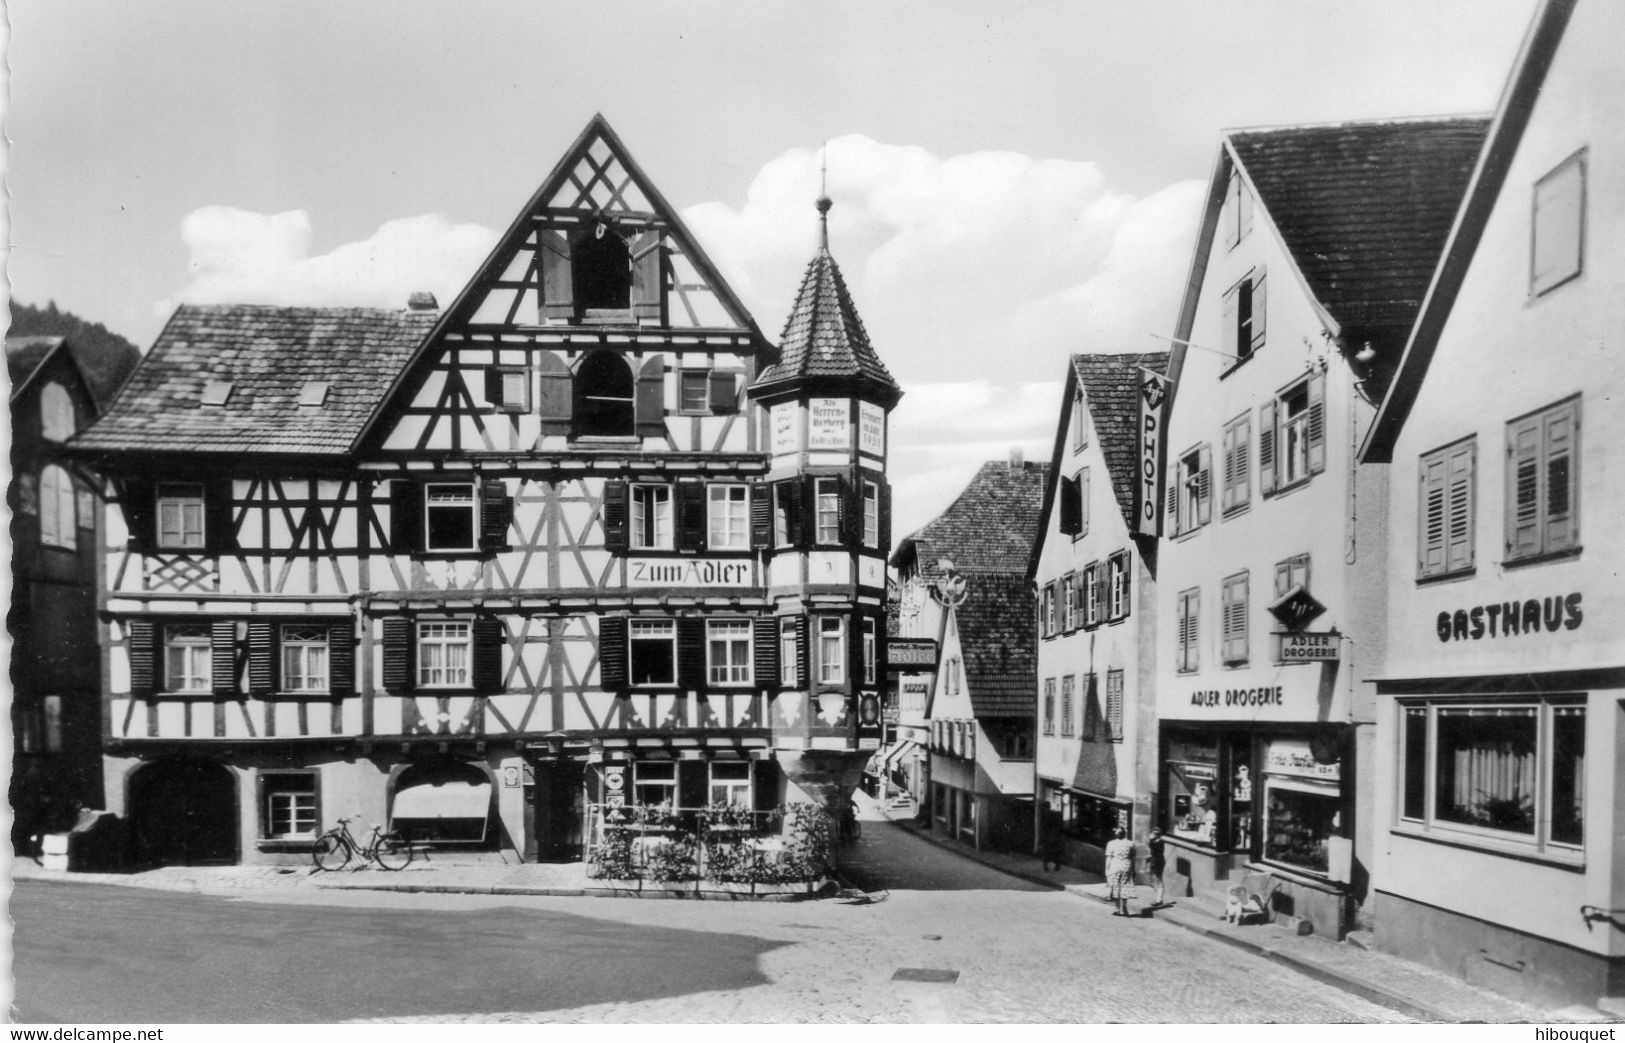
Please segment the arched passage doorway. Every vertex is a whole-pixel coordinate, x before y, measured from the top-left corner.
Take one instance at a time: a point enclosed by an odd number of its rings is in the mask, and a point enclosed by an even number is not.
[[[231,771],[218,763],[192,759],[172,759],[151,763],[137,770],[130,781],[128,806],[134,859],[141,865],[193,865],[234,863],[238,857],[238,808],[236,780]]]
[[[414,842],[430,846],[487,849],[497,847],[501,832],[500,824],[492,821],[494,791],[490,777],[484,769],[465,762],[446,759],[421,762],[406,766],[394,779],[390,805],[390,828],[397,830]]]

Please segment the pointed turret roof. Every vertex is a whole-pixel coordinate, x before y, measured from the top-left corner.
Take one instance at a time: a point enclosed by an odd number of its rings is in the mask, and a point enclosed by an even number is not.
[[[760,390],[812,378],[853,378],[878,395],[889,409],[903,393],[873,348],[839,268],[828,248],[827,229],[822,232],[820,246],[809,265],[781,337],[780,361],[764,370],[752,388]],[[820,214],[827,214],[828,199],[819,199]]]

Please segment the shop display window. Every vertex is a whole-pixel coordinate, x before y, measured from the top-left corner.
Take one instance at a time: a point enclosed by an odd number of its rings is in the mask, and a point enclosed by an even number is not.
[[[1168,832],[1174,836],[1208,845],[1214,845],[1218,838],[1218,820],[1217,767],[1216,758],[1214,763],[1169,762],[1167,783],[1169,825]]]
[[[1266,783],[1266,803],[1263,827],[1263,855],[1266,860],[1322,874],[1327,872],[1329,864],[1329,839],[1338,834],[1340,797],[1336,787],[1271,778]]]

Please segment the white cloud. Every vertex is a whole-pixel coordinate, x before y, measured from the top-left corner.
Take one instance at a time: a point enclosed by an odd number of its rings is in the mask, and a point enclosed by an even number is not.
[[[224,206],[196,209],[183,220],[181,234],[190,254],[191,278],[172,298],[159,302],[155,309],[165,316],[179,303],[257,303],[282,305],[404,307],[411,292],[430,290],[444,306],[463,288],[496,241],[496,232],[475,224],[454,224],[436,214],[387,221],[365,240],[344,244],[322,255],[309,256],[313,232],[308,214],[302,210],[266,215]]]

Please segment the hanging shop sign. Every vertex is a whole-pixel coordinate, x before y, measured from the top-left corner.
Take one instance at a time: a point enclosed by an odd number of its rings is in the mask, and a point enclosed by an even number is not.
[[[1303,585],[1297,585],[1269,606],[1268,611],[1283,625],[1292,631],[1300,631],[1311,622],[1326,611],[1325,606],[1311,595]]]
[[[1157,536],[1161,534],[1162,472],[1161,466],[1164,413],[1163,406],[1172,389],[1172,381],[1157,373],[1140,368],[1139,416],[1140,443],[1137,506],[1137,531],[1143,535]]]
[[[938,657],[937,642],[931,639],[893,638],[886,643],[888,669],[902,669],[912,667],[921,667],[934,668]]]
[[[1437,613],[1436,632],[1441,642],[1539,634],[1543,630],[1549,632],[1578,629],[1583,620],[1582,597],[1580,592],[1537,599],[1516,600]]]
[[[813,449],[846,449],[850,447],[850,400],[838,398],[814,398],[809,400],[809,431],[808,448]]]
[[[883,456],[885,451],[885,411],[878,405],[867,402],[859,402],[859,450],[878,456]]]
[[[750,587],[753,583],[751,562],[739,560],[678,559],[669,558],[652,559],[630,558],[627,563],[627,582],[630,587]]]
[[[1337,662],[1340,657],[1341,635],[1335,632],[1313,633],[1307,632],[1275,634],[1278,645],[1276,660],[1283,663],[1308,662]]]

